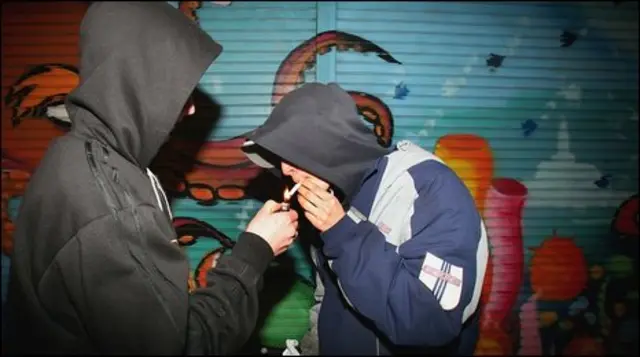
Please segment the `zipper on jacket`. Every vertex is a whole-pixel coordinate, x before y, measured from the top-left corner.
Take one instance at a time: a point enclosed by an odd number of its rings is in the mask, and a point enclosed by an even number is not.
[[[85,141],[85,149],[90,169],[104,196],[107,204],[117,222],[120,221],[117,213],[118,209],[109,193],[107,186],[99,170],[91,141]],[[124,242],[127,249],[130,255],[136,263],[138,267],[147,277],[150,283],[151,287],[172,324],[177,331],[180,331],[167,305],[166,301],[158,291],[152,279],[149,271],[145,266],[141,258],[132,250],[131,246],[128,242]],[[132,214],[135,224],[137,237],[140,238],[141,230],[139,219],[136,213],[133,200],[127,189],[118,182],[116,182],[123,191],[126,199],[131,208]],[[160,272],[153,262],[151,264],[156,272],[166,281],[175,288],[174,284],[170,282],[166,276]],[[104,161],[108,158],[108,152],[104,149],[103,154]],[[117,175],[117,171],[113,173],[115,179]],[[146,254],[142,251],[142,255],[146,258]]]
[[[90,169],[104,196],[107,204],[112,214],[116,220],[119,220],[117,213],[117,207],[108,191],[105,183],[102,177],[98,171],[96,160],[93,151],[93,144],[89,141],[85,141],[85,151],[89,165]]]
[[[165,298],[158,290],[156,286],[156,282],[151,278],[151,274],[143,262],[143,260],[149,263],[157,275],[161,277],[170,286],[175,289],[177,288],[158,268],[152,258],[150,258],[143,249],[141,253],[143,259],[139,258],[133,251],[130,244],[127,242],[127,244],[130,254],[138,264],[140,268],[146,275],[153,291],[154,291],[157,298],[170,321],[177,332],[180,332],[180,328],[178,328],[177,324],[170,310]],[[125,187],[121,187],[124,193],[126,200],[130,207],[136,230],[136,235],[139,239],[142,246],[145,246],[144,238],[142,236],[142,230],[140,221],[137,213],[135,209],[135,205],[132,197]]]

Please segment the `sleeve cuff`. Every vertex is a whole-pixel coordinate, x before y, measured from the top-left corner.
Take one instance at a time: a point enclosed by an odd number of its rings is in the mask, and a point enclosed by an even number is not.
[[[239,237],[234,247],[233,247],[231,255],[251,266],[260,274],[265,272],[269,264],[273,260],[274,256],[273,251],[267,242],[259,236],[255,234],[247,232],[243,232]]]
[[[326,255],[334,256],[338,247],[351,236],[354,234],[358,225],[347,213],[344,217],[328,230],[321,234],[321,238],[324,243],[324,250]]]

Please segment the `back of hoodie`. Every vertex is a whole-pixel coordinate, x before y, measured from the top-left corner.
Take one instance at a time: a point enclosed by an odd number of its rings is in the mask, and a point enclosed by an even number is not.
[[[241,234],[231,255],[220,258],[215,270],[209,272],[207,286],[188,293],[188,261],[177,244],[166,202],[157,199],[159,188],[148,178],[147,167],[171,132],[186,102],[206,70],[223,49],[195,24],[166,2],[96,2],[90,6],[81,25],[80,85],[68,96],[67,106],[73,125],[69,133],[53,142],[28,185],[18,216],[7,305],[7,323],[3,331],[3,349],[10,354],[32,353],[79,354],[223,354],[233,352],[245,343],[255,327],[258,310],[258,293],[262,275],[273,255],[270,246],[259,237],[248,233]]]

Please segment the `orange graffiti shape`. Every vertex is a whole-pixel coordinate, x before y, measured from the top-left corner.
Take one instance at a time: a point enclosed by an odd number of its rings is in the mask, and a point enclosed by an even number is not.
[[[389,107],[380,99],[372,95],[362,92],[348,91],[350,95],[355,102],[359,113],[366,121],[373,125],[373,130],[379,144],[383,147],[390,147],[393,136],[393,116]]]
[[[195,270],[193,274],[194,283],[191,284],[196,288],[199,287],[203,287],[207,286],[207,274],[211,269],[215,269],[218,260],[225,250],[224,248],[218,248],[213,251],[208,253],[203,257]]]
[[[530,270],[532,287],[539,297],[539,300],[554,301],[565,301],[575,298],[585,288],[588,278],[588,274],[586,260],[581,249],[575,243],[572,237],[558,237],[554,231],[553,236],[545,240],[541,246],[537,248],[532,248],[534,254],[531,260]]]
[[[180,11],[190,19],[198,24],[199,20],[196,11],[202,7],[202,1],[180,1],[178,6]]]
[[[204,255],[195,270],[189,273],[188,283],[189,291],[202,287],[207,285],[207,273],[210,269],[214,269],[217,263],[218,258],[228,249],[232,249],[236,243],[219,230],[205,222],[200,220],[188,217],[177,217],[172,221],[177,234],[179,247],[185,248],[195,246],[200,239],[212,239],[218,242],[221,246]]]
[[[245,139],[241,137],[226,140],[206,142],[199,147],[195,157],[191,157],[188,153],[193,151],[192,146],[198,144],[178,139],[170,140],[161,150],[154,162],[154,170],[160,177],[164,188],[180,197],[184,197],[194,200],[201,205],[213,205],[219,200],[240,200],[246,198],[245,189],[249,181],[258,175],[261,169],[250,161],[241,150],[241,146]]]
[[[9,119],[3,115],[2,150],[13,159],[18,160],[25,164],[25,169],[32,170],[37,166],[52,139],[63,134],[70,127],[70,122],[64,108],[64,101],[69,92],[78,85],[79,79],[76,67],[64,64],[41,64],[28,69],[10,88],[4,99],[5,106],[12,111]]]
[[[493,329],[489,329],[483,330],[476,346],[476,349],[474,353],[475,356],[503,356],[510,355],[512,351],[510,336],[501,329],[495,328]]]
[[[4,99],[4,103],[11,112],[9,116],[3,110],[2,131],[2,250],[4,254],[10,255],[12,250],[12,236],[15,228],[9,217],[8,206],[9,200],[22,195],[32,172],[37,166],[44,155],[50,143],[54,138],[64,134],[70,125],[64,106],[64,101],[67,95],[78,83],[77,69],[71,65],[53,63],[38,65],[30,68],[11,85]]]
[[[492,152],[488,142],[482,137],[472,134],[451,134],[439,138],[435,146],[434,154],[443,160],[462,180],[471,193],[477,207],[481,214],[484,214],[485,199],[493,178],[494,164]]]
[[[360,53],[376,53],[378,57],[388,63],[402,65],[390,53],[374,43],[364,38],[351,34],[339,31],[325,31],[304,42],[292,50],[281,63],[276,73],[276,77],[273,85],[271,106],[278,104],[282,97],[305,82],[304,71],[314,68],[316,64],[316,56],[326,54],[334,48],[339,52],[351,50]],[[393,134],[393,120],[391,111],[380,99],[372,95],[356,91],[348,91],[356,103],[359,112],[366,121],[374,125],[374,132],[380,145],[384,147],[390,147]]]

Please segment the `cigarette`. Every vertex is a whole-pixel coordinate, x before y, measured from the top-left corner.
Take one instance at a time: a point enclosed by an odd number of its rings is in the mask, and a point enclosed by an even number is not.
[[[301,186],[301,183],[297,183],[291,190],[287,192],[286,199],[289,200]]]
[[[285,190],[283,197],[283,202],[281,207],[281,211],[287,211],[291,208],[290,207],[289,201],[295,192],[300,188],[301,184],[302,183],[298,183],[290,190]]]

